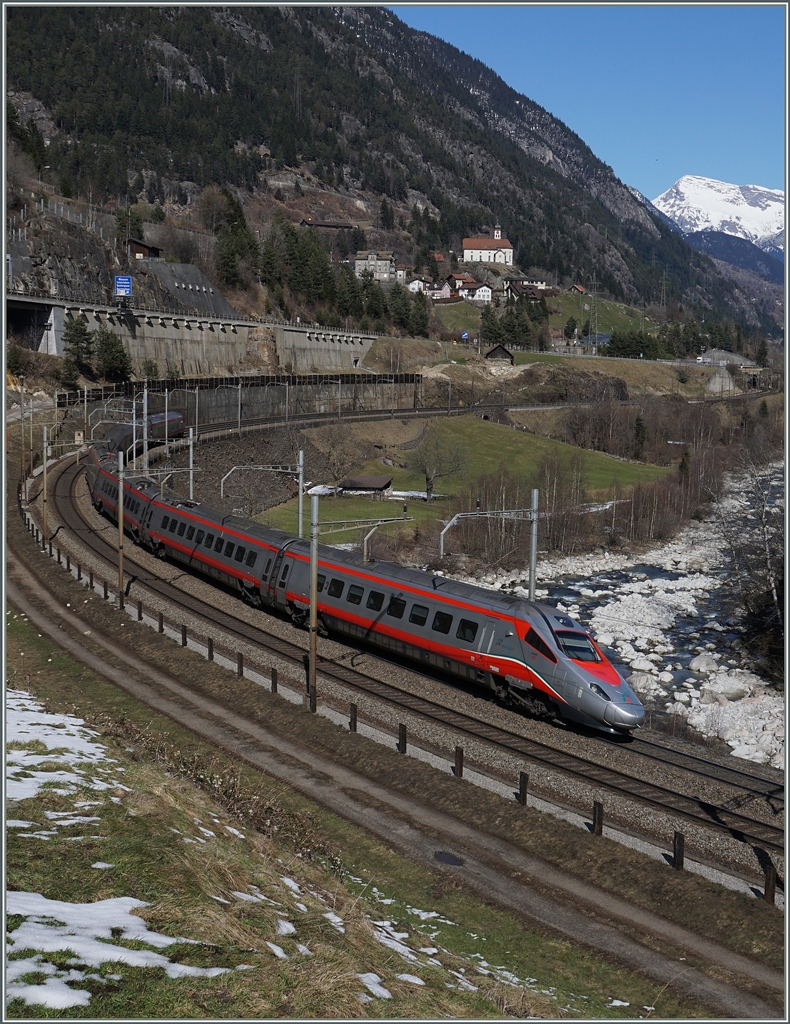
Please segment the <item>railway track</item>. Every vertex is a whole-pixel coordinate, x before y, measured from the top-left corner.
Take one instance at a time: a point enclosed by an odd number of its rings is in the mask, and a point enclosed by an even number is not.
[[[491,745],[519,760],[584,782],[588,786],[646,805],[666,814],[708,828],[774,855],[784,851],[783,786],[771,779],[669,748],[640,737],[627,745],[628,753],[726,785],[731,792],[726,801],[712,802],[674,788],[634,777],[634,771],[616,771],[584,756],[574,755],[502,727],[488,723],[334,661],[320,658],[316,669],[321,677],[338,684],[355,694],[365,694],[391,708],[388,719],[402,710],[449,729],[463,742],[473,741]],[[174,614],[187,613],[222,629],[230,649],[241,640],[255,649],[263,663],[273,655],[303,671],[305,648],[267,630],[265,626],[252,624],[167,583],[134,558],[132,546],[125,548],[125,567],[136,586],[150,590],[174,608]],[[101,537],[80,513],[73,495],[83,470],[71,462],[57,474],[51,499],[57,516],[80,543],[108,565],[108,577],[117,565],[117,549]],[[764,799],[777,821],[764,820],[741,812],[738,808],[755,799]]]

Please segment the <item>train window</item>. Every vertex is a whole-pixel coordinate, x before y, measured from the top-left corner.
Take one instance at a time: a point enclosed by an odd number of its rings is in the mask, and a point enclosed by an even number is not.
[[[432,624],[432,630],[447,634],[450,630],[452,622],[452,615],[444,612],[436,612]]]
[[[178,535],[179,537],[183,537],[187,526],[186,522],[182,522],[179,526],[178,531]]]
[[[236,548],[235,561],[242,562],[244,558],[246,552],[246,548],[240,545]]]
[[[223,536],[219,535],[215,543],[214,548],[214,552],[221,552],[224,542]]]
[[[337,579],[331,579],[328,589],[328,596],[335,598],[341,598],[344,588],[344,581]]]
[[[251,567],[255,564],[257,557],[257,553],[254,549],[250,549],[247,555],[246,562],[246,566]]]
[[[363,587],[356,585],[350,585],[347,597],[348,602],[356,605],[360,605],[364,591]]]
[[[524,637],[525,641],[532,647],[553,663],[557,664],[557,658],[539,634],[530,625]]]
[[[290,566],[287,562],[283,568],[280,579],[280,583],[281,587],[284,584],[289,571]]]
[[[409,622],[422,626],[424,625],[427,620],[429,610],[427,606],[422,606],[418,604],[414,604],[411,609],[409,618]]]
[[[384,594],[376,591],[370,591],[366,604],[367,608],[378,612],[382,607],[384,599]]]
[[[205,546],[210,549],[214,541],[214,534],[208,533],[205,538],[204,545]]]
[[[186,533],[186,540],[192,540],[193,536],[194,536],[195,530],[194,526],[189,526],[189,527]]]
[[[264,571],[261,578],[268,578],[269,571],[271,566],[272,558],[268,558]]]
[[[462,618],[459,623],[456,634],[456,638],[468,643],[474,643],[478,629],[478,623],[471,620],[467,620]]]
[[[556,631],[555,635],[560,648],[566,656],[576,661],[593,662],[600,662],[601,660],[591,640],[586,634],[579,632]]]
[[[224,552],[224,557],[229,559],[233,554],[235,546],[233,542],[227,541]]]
[[[387,611],[387,615],[393,617],[400,619],[403,615],[406,607],[406,601],[399,598],[392,597],[390,600]]]
[[[178,521],[174,518],[172,518],[170,524],[169,528],[169,532],[175,532],[176,526],[178,525]]]
[[[199,530],[195,538],[195,546],[199,546],[203,540],[204,536],[204,531]]]
[[[322,592],[325,584],[326,578],[325,574],[317,574],[317,591],[318,593]]]
[[[163,530],[167,529],[170,520],[170,516],[164,516],[162,524],[162,528]]]

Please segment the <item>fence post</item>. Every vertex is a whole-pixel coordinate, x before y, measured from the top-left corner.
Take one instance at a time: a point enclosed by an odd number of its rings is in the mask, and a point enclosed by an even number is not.
[[[77,581],[81,581],[82,577],[82,573],[81,564],[79,563],[78,562],[76,567],[77,573]]]
[[[350,705],[350,711],[349,728],[350,732],[357,733],[357,724],[358,708],[356,704],[352,702]]]
[[[277,694],[278,690],[278,673],[276,668],[272,667],[271,670],[271,694]]]
[[[161,611],[158,616],[158,631],[160,634],[164,632],[164,619],[163,614]]]
[[[463,772],[464,752],[462,747],[456,745],[455,750],[455,767],[454,769],[455,777],[459,779],[463,777]]]
[[[765,887],[764,898],[765,902],[773,905],[775,901],[775,894],[777,875],[776,869],[772,863],[769,863],[765,871]]]
[[[141,598],[137,603],[137,621],[140,622],[143,620],[143,604]]]
[[[214,652],[213,639],[208,637],[207,642],[207,660],[211,662],[214,658]]]
[[[522,806],[527,806],[527,798],[529,777],[528,773],[521,771],[519,777],[519,794],[518,798],[519,802]]]
[[[603,803],[599,801],[594,801],[593,814],[593,834],[597,836],[601,836],[603,827]]]
[[[106,580],[104,580],[103,583],[103,597],[106,601],[108,598],[108,584]]]
[[[407,748],[407,727],[403,724],[399,724],[398,752],[405,755]]]
[[[243,675],[243,654],[240,652],[238,652],[237,657],[237,676],[241,678]]]
[[[187,644],[187,628],[185,624],[182,624],[181,629],[181,646],[186,648]]]
[[[94,588],[94,575],[92,570],[90,570],[89,573],[89,590],[92,592]]]
[[[673,867],[677,870],[683,870],[684,866],[684,834],[678,831],[674,831],[673,854]]]
[[[125,599],[123,591],[120,587],[119,589],[119,594],[118,598],[119,602],[119,609],[124,611],[125,605]]]

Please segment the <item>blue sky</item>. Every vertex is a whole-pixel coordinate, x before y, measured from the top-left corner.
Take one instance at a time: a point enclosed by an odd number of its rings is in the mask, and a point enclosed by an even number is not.
[[[490,67],[511,86],[550,112],[578,134],[621,180],[653,199],[684,174],[700,175],[736,184],[752,184],[785,189],[785,4],[689,5],[646,5],[418,4],[406,6],[392,5],[390,9],[408,25],[440,37]]]

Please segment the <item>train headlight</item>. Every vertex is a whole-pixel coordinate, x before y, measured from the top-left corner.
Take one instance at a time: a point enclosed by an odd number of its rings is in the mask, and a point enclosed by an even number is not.
[[[600,686],[596,683],[591,683],[590,688],[594,693],[602,698],[607,701],[612,700],[608,693]]]

